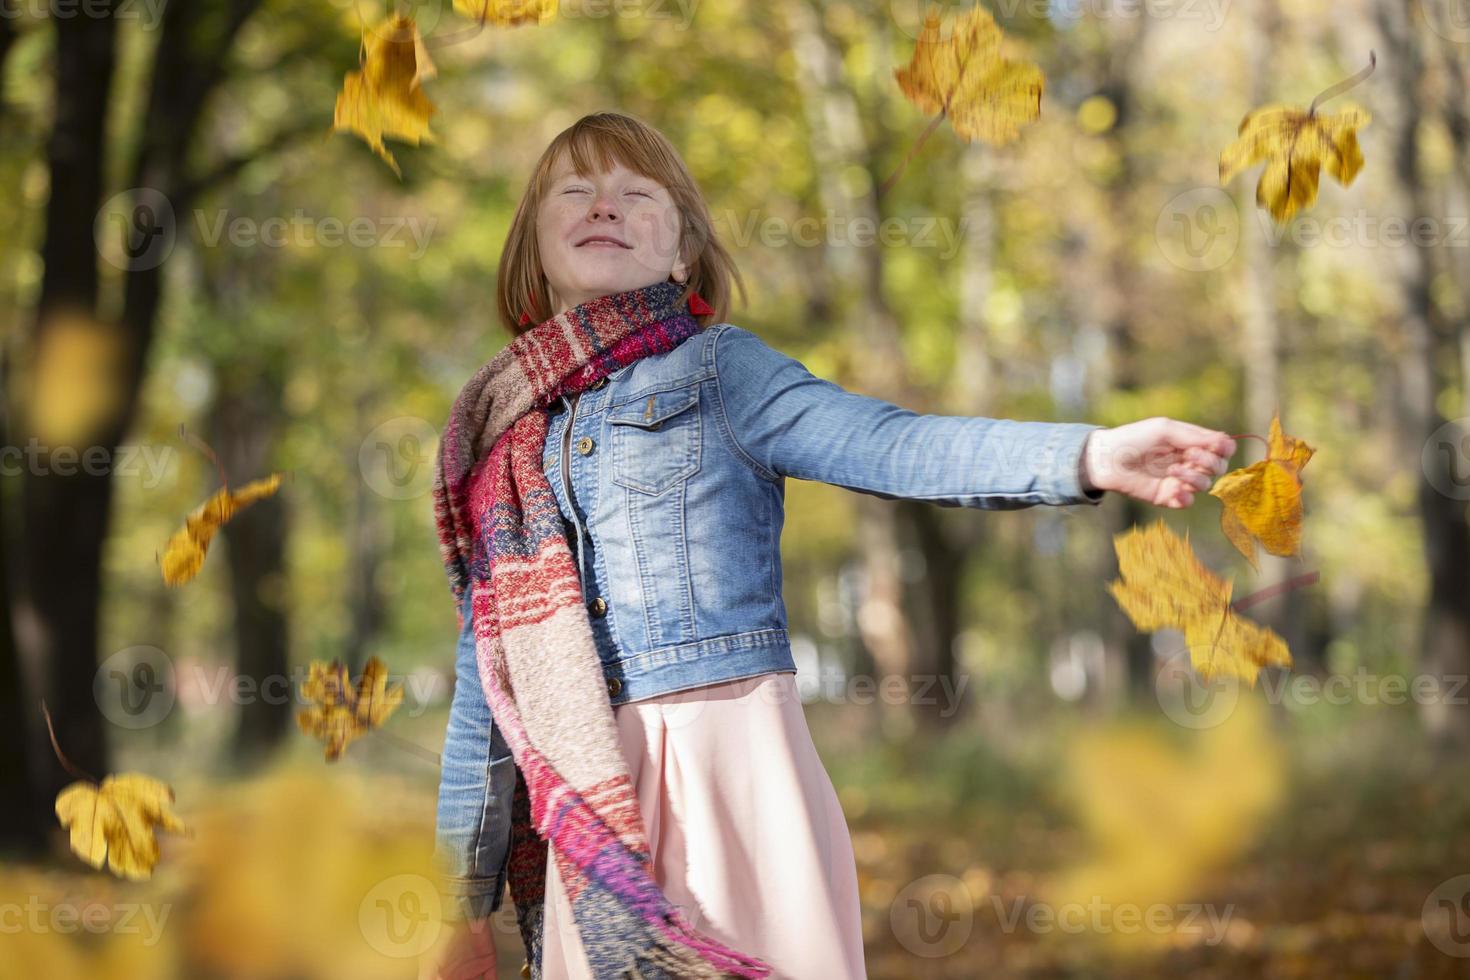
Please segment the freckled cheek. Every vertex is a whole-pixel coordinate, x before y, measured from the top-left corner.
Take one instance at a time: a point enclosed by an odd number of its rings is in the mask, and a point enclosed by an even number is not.
[[[641,251],[664,257],[672,258],[678,246],[680,230],[675,212],[654,212],[650,211],[631,215],[629,222],[630,229],[636,229],[633,240]]]

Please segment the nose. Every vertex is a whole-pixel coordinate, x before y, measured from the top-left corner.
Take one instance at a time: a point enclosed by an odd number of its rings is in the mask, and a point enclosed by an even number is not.
[[[611,197],[607,195],[598,195],[591,205],[588,216],[589,220],[597,220],[601,218],[614,222],[619,220],[617,209]]]

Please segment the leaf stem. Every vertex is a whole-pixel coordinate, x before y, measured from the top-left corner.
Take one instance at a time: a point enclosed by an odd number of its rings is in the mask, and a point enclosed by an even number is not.
[[[1269,447],[1269,442],[1264,438],[1258,435],[1251,433],[1230,434],[1231,439],[1251,438],[1260,441]]]
[[[1368,66],[1357,73],[1330,86],[1315,97],[1309,108],[1308,117],[1314,117],[1317,105],[1350,89],[1368,77],[1373,71],[1376,64],[1376,53],[1370,49],[1370,62]]]
[[[179,430],[181,438],[195,446],[210,460],[214,463],[222,487],[228,488],[228,482],[222,464],[213,450],[199,438],[187,432],[184,423],[180,423]]]
[[[76,768],[64,754],[60,748],[54,729],[52,719],[43,698],[41,705],[53,749],[58,759],[66,770],[76,777],[90,782],[95,785],[101,783],[98,779]]]
[[[876,191],[875,197],[881,198],[897,181],[901,176],[912,158],[942,122],[947,114],[942,111],[928,125],[915,142],[895,172],[883,181]]]
[[[1241,597],[1230,604],[1234,611],[1240,611],[1259,603],[1297,588],[1313,584],[1319,580],[1321,574],[1315,570]]]

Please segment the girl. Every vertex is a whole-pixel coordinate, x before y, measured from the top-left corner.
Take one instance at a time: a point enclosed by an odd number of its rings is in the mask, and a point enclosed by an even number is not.
[[[840,804],[812,744],[796,691],[781,585],[779,542],[785,477],[819,480],[879,496],[989,509],[1098,503],[1108,489],[1160,506],[1184,507],[1224,469],[1235,447],[1228,434],[1161,417],[1117,427],[920,414],[839,388],[725,319],[737,273],[683,160],[659,132],[624,114],[587,115],[555,138],[541,157],[513,220],[498,271],[498,313],[515,338],[465,385],[443,433],[435,492],[436,520],[462,627],[444,754],[436,841],[453,891],[452,940],[424,971],[447,980],[497,976],[489,919],[508,881],[527,958],[521,975],[556,980],[633,975],[858,980],[865,977],[855,862]]]

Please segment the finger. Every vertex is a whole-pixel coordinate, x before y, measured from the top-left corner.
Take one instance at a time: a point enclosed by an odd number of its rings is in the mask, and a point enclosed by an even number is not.
[[[1182,452],[1185,460],[1197,466],[1201,471],[1214,475],[1220,475],[1227,471],[1229,466],[1229,459],[1209,450],[1198,447],[1188,447]]]
[[[1213,476],[1204,472],[1190,464],[1179,463],[1171,465],[1169,475],[1199,491],[1207,490],[1211,484]]]
[[[1176,509],[1187,505],[1192,498],[1192,489],[1176,476],[1168,476],[1160,481],[1155,498],[1155,504]]]
[[[1235,440],[1226,433],[1171,418],[1167,435],[1172,444],[1181,447],[1195,446],[1211,451],[1228,459],[1234,454],[1236,447]]]

